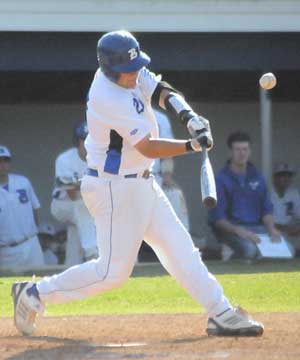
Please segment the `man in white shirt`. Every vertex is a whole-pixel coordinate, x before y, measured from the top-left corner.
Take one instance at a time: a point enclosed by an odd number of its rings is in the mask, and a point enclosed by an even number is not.
[[[73,141],[75,146],[63,152],[56,158],[55,169],[56,186],[53,193],[53,199],[51,205],[51,212],[55,219],[67,225],[67,236],[65,264],[71,266],[97,257],[98,253],[94,220],[89,213],[82,199],[80,192],[80,182],[85,173],[87,168],[86,159],[86,150],[84,144],[85,139],[88,133],[86,122],[80,122],[74,127]]]
[[[273,188],[271,192],[271,201],[273,205],[273,216],[276,227],[281,231],[288,242],[294,247],[293,252],[298,252],[300,249],[300,195],[298,189],[292,186],[292,179],[295,173],[293,169],[287,163],[279,163],[274,167],[273,178]]]
[[[38,267],[44,265],[43,255],[37,235],[38,215],[40,204],[29,179],[21,175],[10,173],[11,153],[7,147],[0,145],[0,266],[6,268],[29,267],[27,268]]]
[[[35,284],[31,282],[15,283],[12,289],[15,311],[15,324],[20,332],[28,334],[34,332],[36,313],[42,313],[45,303],[61,303],[103,293],[108,290],[118,287],[126,281],[131,274],[139,248],[143,239],[152,247],[163,265],[198,303],[204,307],[209,316],[207,331],[208,335],[257,336],[263,334],[263,325],[250,319],[239,309],[231,306],[216,278],[209,273],[192,241],[188,232],[177,218],[165,195],[149,171],[154,158],[166,158],[201,151],[203,145],[210,149],[213,144],[208,121],[194,112],[181,95],[169,84],[145,68],[150,62],[149,56],[140,50],[139,43],[131,33],[122,30],[105,34],[99,40],[97,50],[99,67],[89,91],[87,102],[87,117],[89,133],[85,142],[87,153],[88,170],[82,181],[81,190],[84,201],[95,220],[100,258],[74,267],[58,275],[42,279]],[[152,110],[151,101],[169,111],[187,126],[192,138],[188,140],[158,139],[158,127]]]

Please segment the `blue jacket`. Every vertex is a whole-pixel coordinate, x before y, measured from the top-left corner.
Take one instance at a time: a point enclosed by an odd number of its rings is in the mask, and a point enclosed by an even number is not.
[[[248,163],[247,167],[246,174],[242,176],[232,172],[228,164],[220,171],[216,177],[216,182],[218,201],[216,208],[210,211],[209,217],[211,223],[215,223],[218,220],[224,219],[236,224],[261,224],[263,215],[272,214],[273,208],[268,196],[266,184],[263,177],[251,163]]]

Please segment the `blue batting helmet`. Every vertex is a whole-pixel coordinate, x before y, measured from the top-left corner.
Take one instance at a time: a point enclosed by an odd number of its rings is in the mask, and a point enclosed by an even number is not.
[[[88,134],[88,130],[87,123],[86,121],[82,121],[78,123],[77,123],[74,128],[73,135],[73,141],[75,145],[78,145],[78,139],[85,140]]]
[[[137,40],[132,34],[124,30],[105,33],[99,40],[97,46],[97,56],[99,65],[104,74],[113,81],[117,81],[120,73],[128,73],[137,71],[149,64],[151,60],[148,55],[140,50],[139,42]]]

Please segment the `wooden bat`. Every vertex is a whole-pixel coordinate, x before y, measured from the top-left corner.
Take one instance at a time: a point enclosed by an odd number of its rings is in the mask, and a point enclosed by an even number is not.
[[[211,163],[208,154],[206,147],[202,146],[202,159],[200,179],[202,198],[202,202],[206,207],[210,209],[215,207],[217,203],[216,185],[215,182],[214,175]]]

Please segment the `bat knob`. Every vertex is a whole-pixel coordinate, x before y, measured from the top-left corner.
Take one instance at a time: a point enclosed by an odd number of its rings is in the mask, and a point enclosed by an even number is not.
[[[206,208],[210,209],[214,208],[217,204],[216,198],[215,200],[213,197],[208,197],[206,198],[205,198],[203,202]]]

